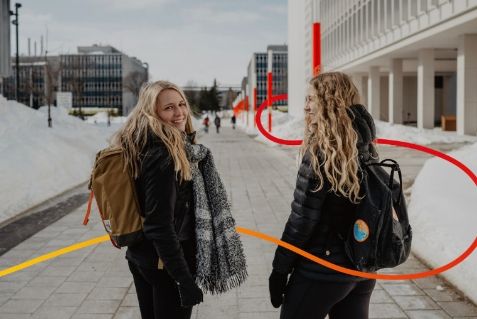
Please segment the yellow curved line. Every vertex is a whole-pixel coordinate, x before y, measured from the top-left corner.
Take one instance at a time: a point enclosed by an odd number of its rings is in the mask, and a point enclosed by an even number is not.
[[[104,235],[85,241],[51,252],[29,260],[19,264],[0,271],[0,278],[2,277],[27,268],[36,264],[59,256],[65,254],[87,247],[96,244],[109,240],[109,235]]]

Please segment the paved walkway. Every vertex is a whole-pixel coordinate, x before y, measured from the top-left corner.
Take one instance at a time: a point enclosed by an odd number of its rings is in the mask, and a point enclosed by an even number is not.
[[[35,318],[66,319],[140,318],[138,310],[134,286],[124,258],[124,251],[117,250],[107,243],[83,249],[31,267],[22,271],[0,278],[0,318],[5,319]],[[211,148],[233,204],[233,212],[238,225],[279,237],[288,216],[297,169],[294,157],[296,150],[284,150],[278,147],[270,147],[254,141],[244,134],[226,127],[219,136],[212,131],[200,140]],[[437,277],[412,281],[380,281],[372,297],[370,318],[477,318],[477,310]],[[278,312],[269,303],[267,282],[275,246],[251,237],[242,236],[249,267],[249,278],[243,286],[220,296],[206,296],[204,303],[194,308],[193,318],[261,319],[278,318]],[[28,239],[0,257],[0,270],[68,245],[104,234],[97,213],[93,212],[90,224],[86,227],[81,224],[85,207],[83,206]],[[426,270],[424,266],[412,256],[405,264],[393,271],[412,272]],[[416,168],[412,172],[417,172],[425,157],[402,156],[401,152],[397,156],[403,158],[402,165]],[[405,178],[410,184],[413,173]]]

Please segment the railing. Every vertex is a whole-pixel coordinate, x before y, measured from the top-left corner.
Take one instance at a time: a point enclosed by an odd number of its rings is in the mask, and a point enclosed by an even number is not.
[[[477,8],[477,2],[469,0],[356,0],[352,1],[344,0],[327,1],[320,1],[320,14],[322,26],[322,61],[326,69],[335,69],[349,62],[364,56],[383,47],[394,43],[400,40],[469,10]]]

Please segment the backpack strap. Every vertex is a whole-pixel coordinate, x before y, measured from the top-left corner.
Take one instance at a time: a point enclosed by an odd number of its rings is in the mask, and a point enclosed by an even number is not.
[[[392,190],[392,184],[394,180],[394,173],[395,171],[398,173],[400,189],[399,196],[397,200],[398,205],[399,204],[401,200],[402,192],[403,194],[402,183],[402,175],[399,164],[394,160],[390,159],[386,159],[381,162],[382,163],[390,162],[393,163],[389,165],[391,165],[390,182],[390,187]]]
[[[394,203],[400,203],[401,199],[401,196],[403,192],[402,185],[402,175],[399,164],[394,160],[390,159],[385,159],[380,162],[378,162],[368,163],[364,165],[371,166],[379,166],[391,168],[389,183],[388,185],[390,189],[392,189],[394,178],[394,173],[396,172],[398,173],[400,190],[398,200]]]
[[[83,224],[83,225],[87,225],[89,220],[89,218],[91,211],[91,207],[94,195],[93,191],[91,189],[88,201],[87,209],[84,217]]]

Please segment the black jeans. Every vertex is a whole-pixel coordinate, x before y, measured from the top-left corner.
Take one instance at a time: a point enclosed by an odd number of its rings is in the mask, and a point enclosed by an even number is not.
[[[191,319],[192,307],[181,307],[179,294],[177,286],[175,282],[169,275],[166,270],[151,269],[141,267],[129,261],[128,264],[134,280],[142,319]]]
[[[367,319],[368,317],[370,298],[376,282],[375,280],[367,280],[356,282],[335,282],[312,280],[307,278],[300,274],[293,273],[290,279],[285,296],[281,311],[280,319],[290,319],[294,318],[305,319],[311,318],[316,319],[322,319],[328,314],[330,319]]]

